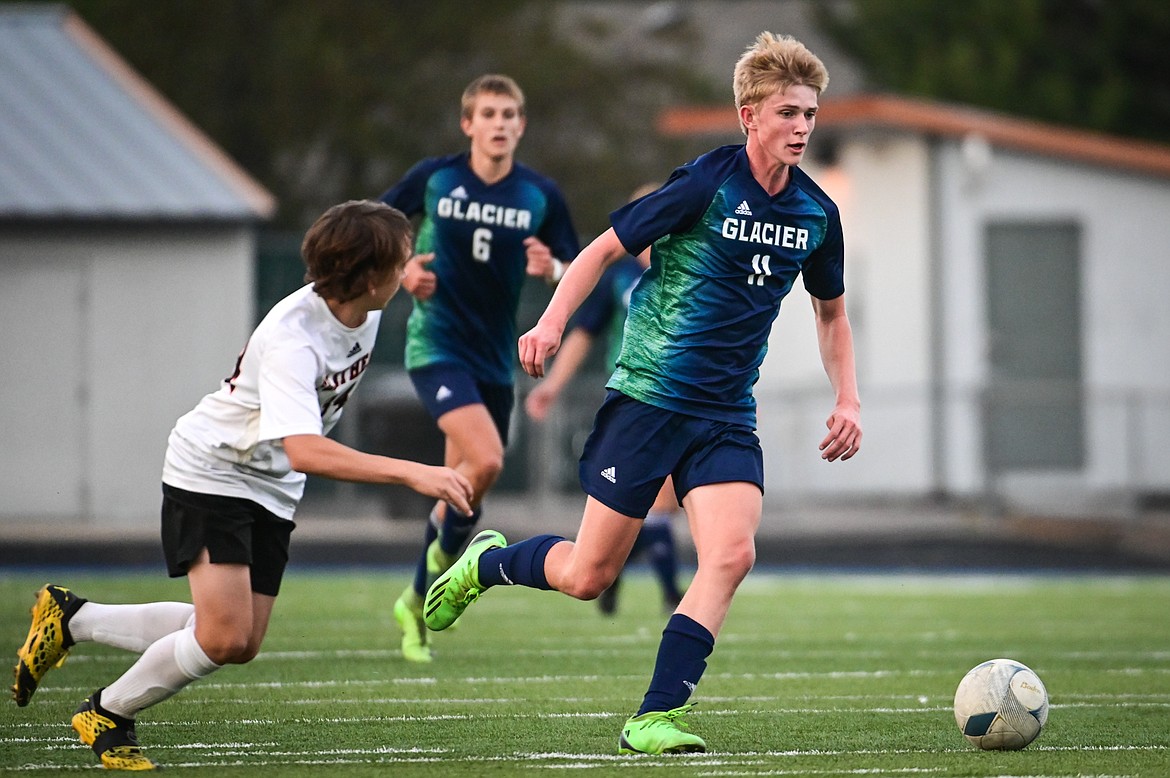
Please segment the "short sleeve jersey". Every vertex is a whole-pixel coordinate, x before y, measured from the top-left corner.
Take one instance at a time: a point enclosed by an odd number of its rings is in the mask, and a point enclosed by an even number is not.
[[[482,181],[469,167],[469,153],[423,160],[411,169],[400,182],[381,196],[381,200],[412,216],[421,216],[416,239],[416,252],[436,254],[429,268],[437,275],[435,295],[426,300],[415,300],[408,322],[405,359],[407,370],[440,363],[460,365],[481,382],[511,385],[516,351],[516,315],[527,262],[523,240],[534,235],[549,246],[554,256],[567,261],[576,256],[579,243],[564,199],[555,182],[516,162],[507,177],[491,185]]]
[[[800,274],[807,292],[820,299],[833,299],[843,294],[844,249],[838,208],[800,168],[792,167],[789,185],[772,197],[753,178],[743,145],[720,147],[675,170],[662,189],[615,211],[610,218],[619,240],[632,255],[652,245],[651,264],[633,292],[623,342],[616,369],[607,386],[648,404],[695,416],[756,426],[756,406],[753,391],[767,348],[767,340],[781,302]]]
[[[216,392],[206,395],[190,412],[179,418],[169,437],[163,472],[163,482],[190,491],[249,499],[282,518],[291,519],[303,494],[305,475],[292,470],[281,439],[298,434],[325,435],[333,428],[369,363],[382,312],[370,312],[363,324],[351,329],[336,319],[323,299],[308,284],[276,304],[255,329],[237,360],[235,370]]]
[[[593,290],[579,308],[569,325],[569,329],[580,328],[594,337],[605,335],[607,339],[607,364],[610,371],[614,369],[621,348],[623,332],[632,292],[644,270],[640,262],[633,256],[626,256],[608,267]]]

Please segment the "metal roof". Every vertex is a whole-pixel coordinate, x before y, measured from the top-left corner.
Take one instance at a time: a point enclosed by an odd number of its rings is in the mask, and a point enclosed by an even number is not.
[[[267,219],[275,210],[274,198],[152,87],[74,13],[63,5],[0,5],[0,219],[237,220]]]
[[[972,107],[892,95],[872,94],[855,94],[844,97],[823,99],[817,114],[819,133],[833,133],[851,129],[880,128],[941,137],[961,138],[971,135],[980,136],[998,147],[1158,177],[1170,177],[1170,145],[1132,139],[1045,123]],[[726,105],[716,106],[679,106],[665,110],[658,116],[658,130],[668,136],[721,135],[743,139],[736,112]]]

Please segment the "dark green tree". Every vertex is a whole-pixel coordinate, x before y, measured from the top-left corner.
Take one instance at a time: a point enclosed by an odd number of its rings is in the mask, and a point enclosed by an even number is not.
[[[519,158],[554,177],[563,186],[582,234],[589,237],[607,227],[606,214],[647,178],[663,178],[682,158],[678,148],[656,137],[652,125],[659,108],[670,103],[709,98],[712,92],[680,62],[593,57],[555,27],[556,4],[529,0],[331,0],[169,0],[152,4],[136,0],[73,0],[70,5],[148,80],[279,198],[281,207],[274,226],[298,232],[329,204],[349,198],[377,196],[419,158],[466,148],[458,123],[459,96],[466,83],[484,71],[504,72],[518,79],[529,101],[529,127]]]
[[[1052,122],[1157,141],[1170,142],[1170,4],[1162,0],[966,0],[957,3],[938,0],[848,0],[820,5],[818,20],[843,50],[860,64],[873,88],[976,105]]]

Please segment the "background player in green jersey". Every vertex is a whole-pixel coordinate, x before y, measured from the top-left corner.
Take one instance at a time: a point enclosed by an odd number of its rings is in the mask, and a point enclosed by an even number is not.
[[[526,127],[525,100],[519,86],[508,76],[489,74],[477,78],[462,92],[461,127],[470,142],[469,151],[422,160],[380,198],[419,220],[414,256],[408,264],[402,286],[415,298],[408,324],[405,363],[417,393],[445,436],[445,464],[464,474],[474,486],[471,515],[464,515],[440,502],[428,518],[414,580],[395,602],[394,615],[403,633],[402,653],[409,661],[428,662],[432,659],[420,603],[429,583],[453,562],[480,516],[480,504],[501,473],[514,397],[513,383],[517,312],[522,284],[529,275],[555,283],[565,268],[560,258],[571,259],[578,251],[577,237],[564,198],[554,182],[515,160],[515,153]]]

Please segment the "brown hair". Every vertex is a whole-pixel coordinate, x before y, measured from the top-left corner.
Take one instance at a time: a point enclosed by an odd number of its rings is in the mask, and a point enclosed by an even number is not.
[[[502,95],[511,97],[517,101],[520,116],[525,116],[525,97],[517,82],[508,76],[500,74],[485,74],[474,79],[464,90],[461,100],[461,110],[463,118],[471,118],[476,98],[483,93]]]
[[[402,268],[411,255],[412,229],[409,220],[402,212],[382,202],[366,200],[353,200],[333,206],[323,213],[307,231],[302,244],[301,253],[307,269],[305,280],[313,283],[313,290],[324,298],[345,302],[361,296],[370,286],[383,280],[392,272]]]
[[[796,85],[810,86],[820,94],[827,87],[829,80],[827,70],[821,60],[793,37],[785,35],[777,36],[770,32],[763,32],[757,38],[753,45],[748,47],[735,66],[733,77],[733,91],[737,112],[745,105],[756,105],[772,95]],[[746,129],[740,119],[741,130],[746,134]]]

